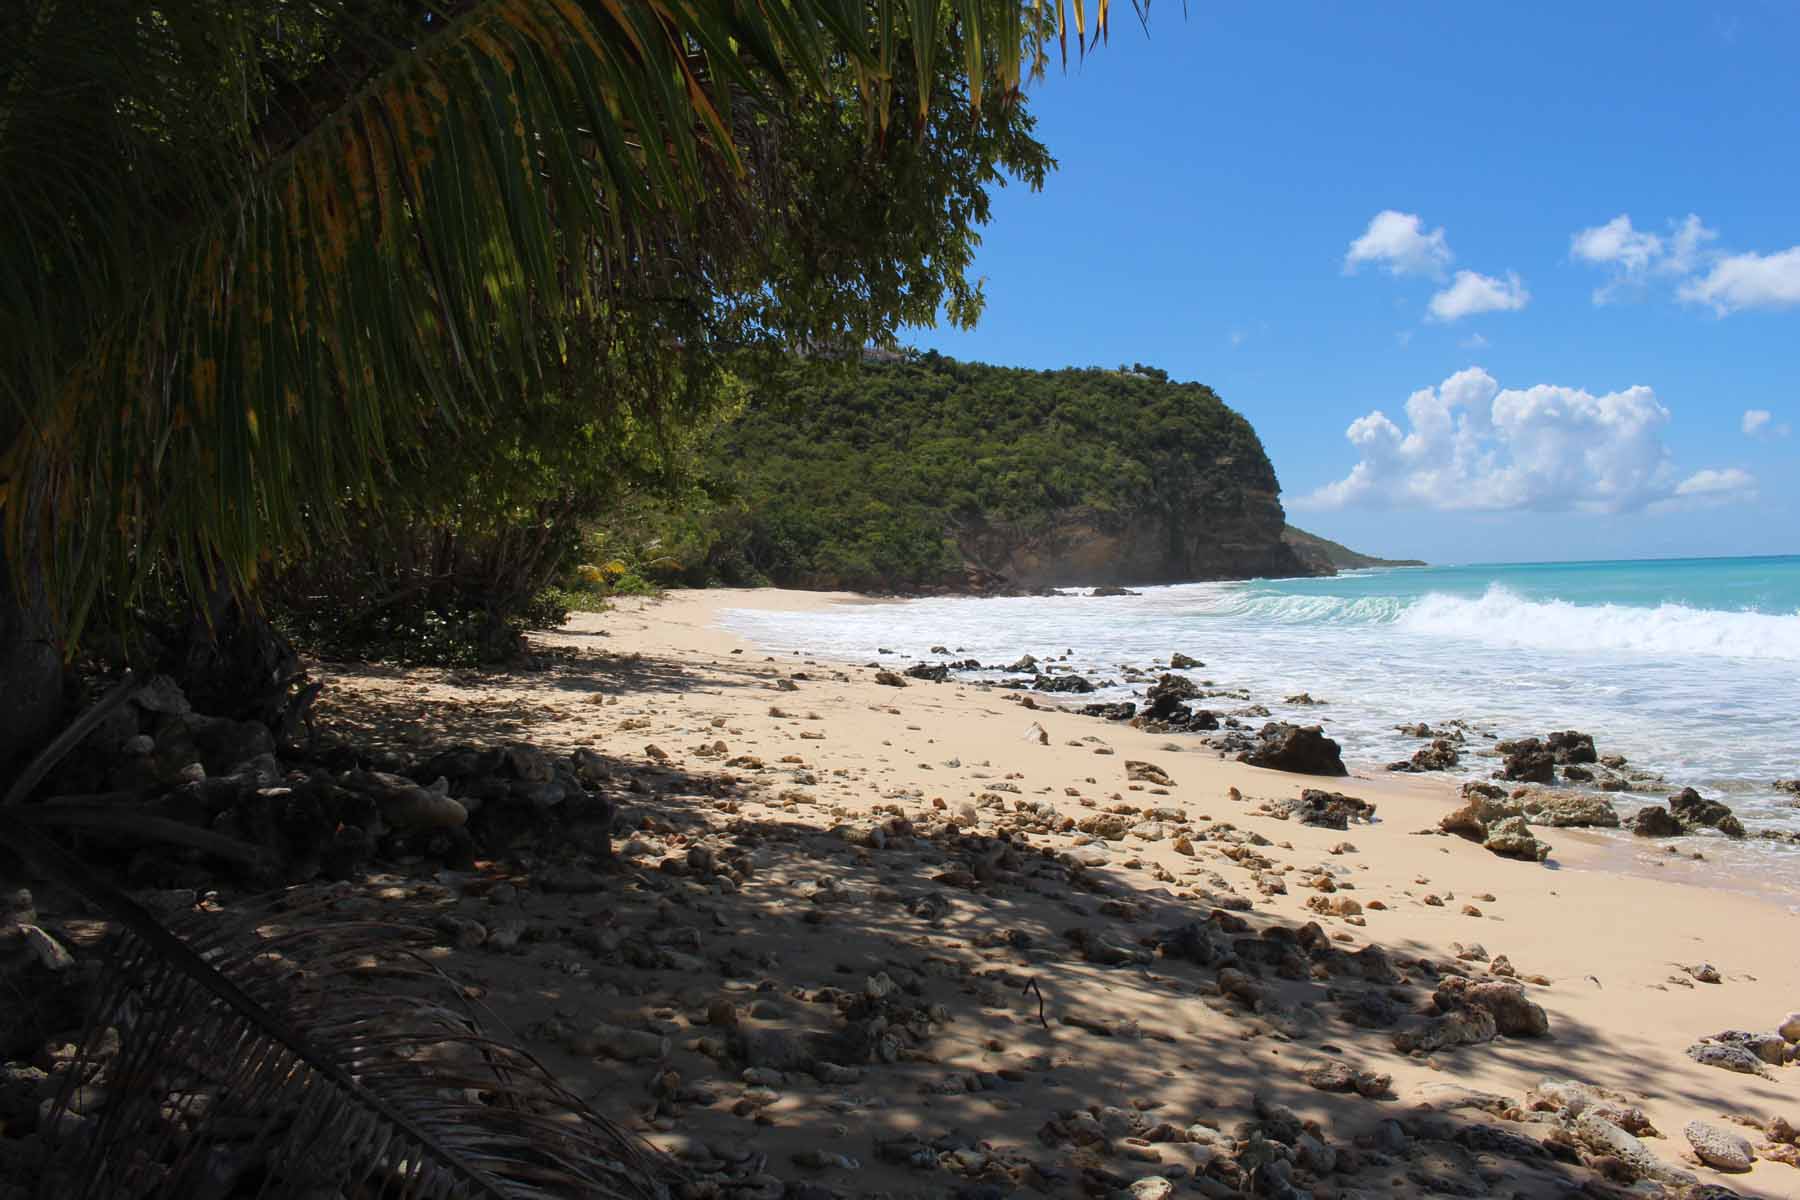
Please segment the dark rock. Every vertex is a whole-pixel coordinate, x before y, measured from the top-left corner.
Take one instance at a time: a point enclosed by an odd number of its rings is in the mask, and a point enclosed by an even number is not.
[[[1265,807],[1274,815],[1297,820],[1303,824],[1345,831],[1352,820],[1372,822],[1375,811],[1375,806],[1359,798],[1318,789],[1304,789],[1299,798],[1272,802]]]
[[[1090,593],[1090,597],[1108,597],[1137,596],[1141,594],[1124,587],[1113,585],[1105,585],[1094,588]]]
[[[1558,764],[1592,764],[1598,761],[1593,739],[1591,735],[1577,731],[1550,732],[1545,739],[1546,746],[1553,754]]]
[[[1709,827],[1734,838],[1745,837],[1744,827],[1727,806],[1717,801],[1706,799],[1692,788],[1685,788],[1670,799],[1671,815],[1686,828]]]
[[[1543,783],[1554,782],[1556,755],[1538,739],[1534,737],[1498,743],[1496,747],[1504,756],[1504,765],[1498,777],[1508,780]]]
[[[1204,668],[1205,664],[1201,661],[1179,652],[1171,654],[1170,663],[1171,668],[1176,670]]]
[[[905,679],[895,672],[880,669],[874,676],[874,682],[880,685],[896,687],[903,687],[907,686]]]
[[[1239,760],[1254,766],[1305,774],[1341,776],[1349,774],[1342,761],[1339,743],[1325,736],[1321,726],[1300,726],[1284,723],[1269,722],[1259,732],[1259,746],[1239,755]]]
[[[1409,759],[1388,764],[1389,771],[1421,772],[1445,770],[1458,766],[1460,760],[1460,753],[1456,745],[1448,739],[1437,738],[1430,746],[1415,752]]]
[[[1081,706],[1077,711],[1082,715],[1096,717],[1116,721],[1130,721],[1137,713],[1137,704],[1130,702],[1091,704]]]
[[[943,663],[933,664],[919,663],[906,669],[904,673],[905,677],[935,682],[943,682],[948,679],[950,668]]]
[[[1187,711],[1181,702],[1199,698],[1200,688],[1188,677],[1164,673],[1146,693],[1144,715],[1147,720],[1168,721],[1174,718],[1187,716]]]
[[[1034,656],[1026,654],[1004,669],[1007,673],[1022,673],[1037,674],[1039,669]]]
[[[1083,676],[1072,674],[1039,674],[1033,685],[1035,690],[1057,693],[1088,693],[1096,690],[1095,685]]]
[[[1566,781],[1575,782],[1593,782],[1595,776],[1593,771],[1585,767],[1576,765],[1570,765],[1563,768],[1563,777]]]
[[[1683,831],[1681,824],[1672,816],[1669,810],[1659,805],[1650,805],[1640,810],[1633,819],[1632,830],[1635,835],[1642,837],[1671,837],[1680,835]]]

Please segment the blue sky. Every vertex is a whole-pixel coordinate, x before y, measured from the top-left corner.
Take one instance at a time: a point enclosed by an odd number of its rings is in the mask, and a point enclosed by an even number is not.
[[[976,331],[912,330],[906,340],[964,358],[1040,368],[1145,362],[1210,385],[1257,426],[1278,472],[1295,523],[1371,552],[1463,561],[1800,552],[1800,364],[1800,5],[1593,5],[1216,5],[1154,5],[1147,39],[1125,5],[1116,5],[1112,43],[1030,89],[1039,134],[1062,164],[1041,194],[1014,185],[999,192],[978,263],[989,305]]]

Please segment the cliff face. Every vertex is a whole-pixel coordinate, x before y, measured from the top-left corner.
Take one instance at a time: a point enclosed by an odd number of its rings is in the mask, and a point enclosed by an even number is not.
[[[1246,489],[1230,507],[1171,512],[1153,507],[1126,515],[1085,509],[1065,510],[1037,527],[984,521],[953,533],[965,561],[985,575],[999,576],[1013,587],[1139,585],[1333,573],[1302,561],[1281,538],[1285,518],[1276,493]]]

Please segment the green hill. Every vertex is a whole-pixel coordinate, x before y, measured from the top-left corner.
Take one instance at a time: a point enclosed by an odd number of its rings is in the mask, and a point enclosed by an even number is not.
[[[1309,573],[1328,574],[1340,570],[1386,567],[1416,567],[1429,565],[1420,560],[1389,560],[1358,553],[1340,544],[1289,525],[1285,527],[1282,537],[1301,560],[1314,570]]]
[[[1202,384],[1174,382],[1156,368],[1028,370],[961,362],[930,352],[867,356],[859,366],[795,364],[749,395],[742,413],[718,429],[702,452],[709,508],[683,508],[641,524],[636,531],[642,557],[662,556],[662,577],[669,582],[773,583],[786,586],[906,591],[994,591],[1059,586],[1134,584],[1313,573],[1284,541],[1278,481],[1252,426]]]

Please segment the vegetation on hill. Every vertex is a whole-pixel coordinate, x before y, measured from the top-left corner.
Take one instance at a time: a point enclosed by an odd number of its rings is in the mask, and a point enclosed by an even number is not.
[[[658,581],[901,590],[961,587],[981,541],[1027,542],[1071,521],[1120,530],[1149,523],[1180,537],[1236,515],[1279,490],[1275,475],[1251,425],[1203,384],[1171,382],[1164,371],[1144,366],[1036,371],[957,361],[932,352],[870,357],[859,364],[797,362],[749,393],[741,413],[720,426],[701,449],[703,493],[672,505],[644,504],[606,525],[594,555],[636,563]]]
[[[1367,555],[1352,550],[1336,542],[1288,525],[1283,530],[1282,538],[1302,560],[1324,575],[1334,571],[1383,567],[1412,567],[1428,565],[1421,560],[1390,560]]]

